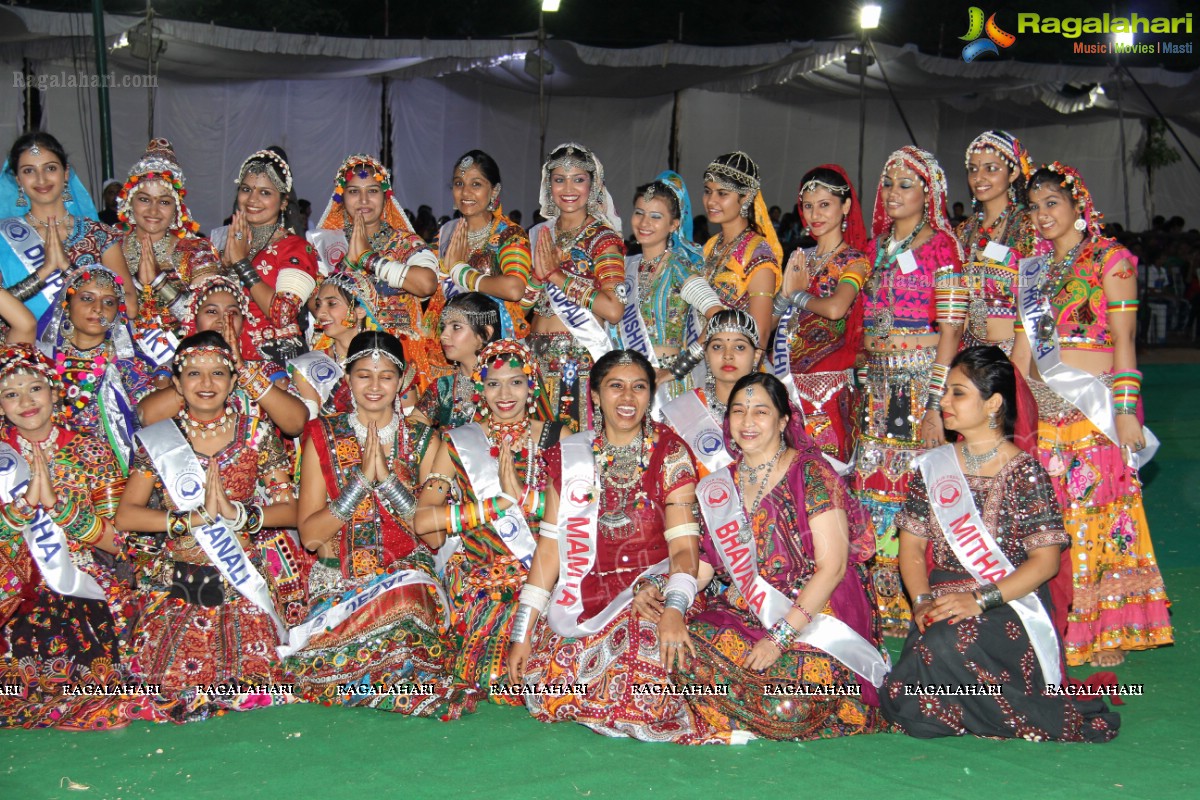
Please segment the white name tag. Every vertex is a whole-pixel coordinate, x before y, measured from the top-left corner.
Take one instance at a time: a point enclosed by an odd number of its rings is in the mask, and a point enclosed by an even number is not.
[[[1005,262],[1009,256],[1010,250],[1008,247],[990,240],[984,249],[983,254],[985,258],[1001,263]]]
[[[902,274],[909,274],[917,270],[919,266],[911,251],[904,251],[898,255],[897,259]]]

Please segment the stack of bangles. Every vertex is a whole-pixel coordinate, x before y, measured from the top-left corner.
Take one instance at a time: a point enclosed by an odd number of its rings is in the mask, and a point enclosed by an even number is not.
[[[190,304],[190,293],[177,277],[168,272],[161,272],[146,288],[150,290],[161,304],[179,319]]]
[[[1137,370],[1115,372],[1113,388],[1114,413],[1120,415],[1132,415],[1136,414],[1141,391],[1142,373]]]
[[[784,616],[780,618],[767,632],[767,636],[779,649],[781,653],[788,651],[800,636],[801,631],[793,627]],[[793,606],[806,618],[807,624],[812,624],[813,616],[799,604]]]
[[[466,530],[472,530],[481,526],[495,521],[504,515],[505,511],[498,509],[496,505],[497,498],[489,498],[477,503],[452,504],[447,506],[446,513],[446,530],[451,533],[460,533]],[[510,501],[512,506],[520,506],[517,500],[508,495],[501,493],[499,497]],[[536,493],[543,494],[541,504],[544,510],[544,493]]]
[[[1005,604],[1002,594],[995,583],[989,583],[981,586],[973,591],[973,595],[982,613]]]
[[[666,609],[675,609],[684,617],[690,608],[698,591],[698,587],[696,579],[688,573],[682,572],[677,572],[670,575],[665,585],[664,592]]]
[[[252,537],[262,530],[264,522],[264,512],[260,505],[248,505],[234,501],[235,517],[231,520],[224,520],[220,517],[214,519],[203,505],[194,509],[204,525],[213,525],[219,518],[227,523],[232,530],[244,532],[248,537]],[[167,531],[171,536],[180,537],[190,533],[194,527],[191,521],[191,511],[172,510],[167,512]]]
[[[245,288],[248,290],[252,289],[256,284],[264,282],[249,257],[233,262],[232,266]]]
[[[592,311],[597,292],[593,287],[589,287],[583,279],[568,275],[561,289],[564,295],[576,305]]]
[[[452,282],[460,289],[464,291],[477,291],[479,282],[484,275],[480,270],[475,269],[465,262],[460,262],[452,267],[449,272],[449,276]]]
[[[945,392],[949,370],[948,366],[938,363],[932,363],[930,370],[930,377],[925,408],[929,410],[940,411],[942,398]]]
[[[667,368],[676,380],[682,380],[688,376],[696,366],[704,360],[704,351],[702,345],[698,342],[693,342],[689,347],[678,354]]]
[[[533,621],[532,615],[535,610],[540,616],[544,616],[549,605],[551,596],[550,592],[527,582],[520,592],[518,609],[514,616],[510,642],[514,644],[527,642]]]
[[[939,285],[934,288],[935,319],[938,323],[957,326],[961,326],[965,324],[967,317],[970,298],[970,291],[966,286],[954,285],[945,286]]]
[[[368,251],[359,260],[357,267],[366,272],[373,273],[379,280],[396,289],[401,289],[412,265]]]
[[[237,384],[251,400],[257,403],[273,388],[272,382],[264,366],[264,362],[258,361],[245,362],[243,369],[238,373]]]
[[[863,276],[855,272],[847,272],[841,276],[838,282],[839,287],[843,284],[847,284],[853,286],[856,292],[861,291],[864,281]]]
[[[789,295],[783,292],[775,296],[773,303],[773,316],[781,317],[794,307],[800,310],[805,310],[815,295],[803,290],[799,290]]]

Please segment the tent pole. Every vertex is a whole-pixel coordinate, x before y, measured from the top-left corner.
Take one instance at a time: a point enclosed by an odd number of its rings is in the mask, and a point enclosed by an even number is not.
[[[1114,68],[1114,74],[1117,80],[1117,102],[1120,131],[1119,139],[1120,143],[1121,165],[1123,184],[1124,208],[1124,224],[1128,230],[1133,230],[1130,208],[1129,193],[1130,193],[1128,171],[1128,152],[1124,125],[1123,98],[1123,82],[1119,72]],[[1119,54],[1116,61],[1119,67]]]
[[[859,50],[860,56],[859,107],[859,135],[858,158],[858,196],[863,197],[864,187],[863,180],[865,136],[865,119],[866,115],[865,100],[865,75],[867,67],[866,54],[866,35],[865,30],[861,33]]]
[[[545,80],[545,71],[544,48],[545,40],[544,11],[539,7],[538,42],[538,65],[539,129],[540,133],[538,157],[539,160],[545,156],[546,119],[544,86]]]
[[[101,146],[102,180],[108,180],[114,176],[112,147],[111,118],[107,80],[108,70],[106,60],[107,53],[105,39],[102,0],[92,0],[93,29],[96,65],[98,76],[98,99]]]
[[[681,108],[681,91],[677,89],[674,93],[671,129],[669,144],[668,164],[670,169],[679,173],[680,156],[679,149],[679,139]]]
[[[881,75],[883,78],[894,105],[902,120],[913,146],[920,147],[911,127],[886,74],[883,63],[876,50],[873,42],[866,36],[866,42],[870,45],[871,51],[877,62],[880,67]]]
[[[1167,119],[1126,65],[1118,64],[1119,68],[1127,75],[1135,86],[1182,149],[1195,168],[1200,172],[1200,165]]]

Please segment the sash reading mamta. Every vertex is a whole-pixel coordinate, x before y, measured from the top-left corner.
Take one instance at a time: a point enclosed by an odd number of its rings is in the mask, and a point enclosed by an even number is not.
[[[570,517],[567,524],[566,538],[567,556],[567,579],[562,588],[562,593],[555,603],[564,607],[570,607],[578,601],[578,594],[582,580],[591,569],[595,556],[592,539],[589,530],[589,521],[587,517]]]

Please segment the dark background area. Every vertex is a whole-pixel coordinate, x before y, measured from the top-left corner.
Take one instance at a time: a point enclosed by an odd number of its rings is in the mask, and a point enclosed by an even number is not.
[[[545,15],[547,35],[586,44],[610,47],[635,47],[674,41],[700,45],[737,45],[857,36],[859,2],[784,0],[563,0],[560,12]],[[268,3],[243,0],[156,0],[153,5],[158,16],[239,28],[334,36],[394,38],[498,38],[530,34],[537,30],[539,0],[283,0]],[[977,4],[1007,32],[1017,34],[1017,12],[1063,17],[1086,17],[1104,14],[1177,17],[1193,11],[1193,35],[1139,35],[1139,41],[1173,40],[1183,43],[1200,37],[1200,6],[1185,0],[1125,0],[1115,3],[1075,0],[1026,0],[999,2],[984,0],[882,0],[882,26],[871,35],[876,41],[895,45],[914,44],[924,53],[958,58],[964,43],[958,38],[967,32],[967,8]],[[1057,35],[1026,35],[1001,54],[1000,58],[1053,63],[1096,64],[1096,56],[1072,55],[1070,40]],[[1123,56],[1128,64],[1191,70],[1200,65],[1197,52],[1190,55]],[[90,11],[90,0],[17,0],[12,4],[57,11]],[[145,0],[103,0],[106,12],[139,15],[146,11]],[[1109,35],[1082,35],[1078,42],[1110,41]],[[978,63],[997,58],[987,54]]]

